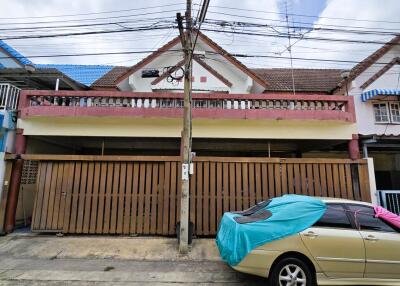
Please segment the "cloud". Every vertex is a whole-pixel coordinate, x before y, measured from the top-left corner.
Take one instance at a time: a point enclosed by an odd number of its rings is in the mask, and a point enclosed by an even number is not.
[[[64,21],[73,19],[92,18],[107,18],[111,16],[138,14],[144,12],[164,12],[161,14],[131,17],[130,20],[168,16],[173,20],[177,11],[185,11],[184,1],[165,1],[159,0],[146,3],[136,1],[88,0],[52,0],[48,1],[38,0],[15,0],[3,2],[0,12],[0,18],[15,17],[33,17],[47,15],[53,15],[101,12],[105,11],[140,8],[161,5],[162,7],[145,10],[130,11],[110,14],[84,15],[74,17],[11,19],[1,19],[0,23],[6,23],[22,21]],[[25,55],[43,55],[73,53],[93,53],[150,50],[156,49],[177,35],[177,30],[166,30],[130,33],[110,34],[44,39],[14,40],[8,42]],[[364,29],[399,29],[400,25],[383,22],[373,22],[378,20],[393,21],[398,21],[398,13],[400,4],[398,0],[385,0],[383,6],[382,1],[370,0],[328,0],[318,19],[305,17],[291,17],[290,21],[309,22],[314,23],[314,27],[328,25],[343,26],[342,29],[358,26]],[[285,18],[279,13],[283,11],[284,0],[266,0],[262,1],[248,0],[235,1],[227,0],[212,0],[207,17],[209,19],[268,23],[272,25],[285,25]],[[340,42],[329,42],[302,40],[295,44],[292,49],[294,57],[307,58],[318,58],[334,60],[361,60],[377,49],[380,45],[360,44],[352,44]],[[285,49],[288,44],[288,38],[260,37],[222,33],[204,32],[231,53],[260,54],[275,56],[281,55],[285,57],[289,55]],[[131,65],[143,58],[145,54],[135,54],[131,55],[115,55],[66,58],[33,58],[33,62],[44,63],[69,63]],[[308,37],[319,37],[384,41],[390,40],[391,36],[344,34],[340,32],[328,32],[315,30],[307,34]],[[287,59],[257,58],[239,59],[250,67],[287,67],[291,62]],[[321,68],[334,67],[345,68],[355,64],[329,63],[294,60],[294,67],[316,67]],[[224,15],[220,13],[261,18],[255,19]],[[254,11],[232,10],[214,6],[229,7]],[[112,19],[92,20],[91,22],[103,22],[112,21]],[[3,32],[0,36],[13,35],[18,34]],[[351,21],[332,18],[347,18],[356,19]],[[194,15],[200,1],[196,0]],[[62,22],[58,25],[64,25],[71,22]],[[170,6],[178,3],[182,4],[179,6]],[[17,25],[7,24],[9,28]],[[273,33],[269,28],[264,31]],[[234,31],[241,31],[237,26]],[[276,28],[285,31],[284,27]],[[268,11],[263,13],[256,11]],[[370,21],[360,21],[366,19]]]
[[[399,21],[398,14],[400,3],[398,0],[384,0],[384,6],[382,1],[368,0],[354,0],[350,1],[344,0],[329,0],[325,8],[320,15],[319,19],[314,23],[314,27],[325,27],[340,26],[339,29],[368,30],[376,29],[381,30],[386,29],[399,30],[400,24],[396,24],[377,21]],[[293,47],[293,55],[297,57],[312,58],[320,58],[332,60],[361,61],[372,53],[382,45],[378,44],[369,44],[357,43],[335,42],[309,41],[301,41]],[[341,32],[326,32],[317,30],[308,34],[309,37],[319,37],[340,39],[347,40],[361,40],[385,42],[389,41],[393,36],[374,35],[348,34]],[[296,66],[316,67],[323,68],[329,67],[348,68],[354,66],[354,63],[342,64],[344,63],[327,63],[307,61],[295,61]],[[352,20],[342,20],[344,19],[354,19]]]

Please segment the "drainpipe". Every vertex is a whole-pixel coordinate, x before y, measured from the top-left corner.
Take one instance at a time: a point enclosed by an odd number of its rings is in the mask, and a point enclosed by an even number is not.
[[[55,90],[58,91],[59,89],[59,78],[56,79],[56,83]]]
[[[348,143],[348,149],[349,157],[351,160],[355,160],[360,159],[360,154],[358,138],[358,134],[352,134],[352,138]]]
[[[19,193],[21,179],[23,167],[23,160],[20,155],[25,153],[26,149],[26,136],[23,135],[23,130],[17,128],[15,144],[16,148],[16,153],[17,157],[13,164],[10,182],[10,186],[7,203],[6,209],[5,220],[5,232],[9,233],[13,231],[15,226],[16,208],[17,209]]]

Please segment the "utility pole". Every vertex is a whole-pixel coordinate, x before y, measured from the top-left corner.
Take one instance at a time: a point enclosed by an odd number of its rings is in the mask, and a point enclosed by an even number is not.
[[[192,79],[191,49],[192,45],[192,30],[191,8],[192,2],[191,0],[187,0],[187,4],[185,16],[186,22],[186,34],[183,30],[182,16],[177,12],[177,18],[181,41],[184,52],[185,65],[184,78],[184,111],[182,136],[183,152],[181,191],[181,201],[179,238],[179,251],[182,255],[188,253],[189,231],[189,189],[190,183],[189,179],[190,177],[189,172],[191,161],[191,101]]]

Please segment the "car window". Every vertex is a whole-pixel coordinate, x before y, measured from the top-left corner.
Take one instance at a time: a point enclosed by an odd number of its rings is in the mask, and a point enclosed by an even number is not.
[[[371,207],[359,205],[348,205],[350,212],[353,217],[356,224],[362,230],[368,230],[388,232],[397,232],[395,228],[390,225],[379,218],[376,218],[374,209]]]
[[[352,228],[352,226],[344,208],[339,204],[327,204],[327,209],[323,216],[313,225],[315,226],[322,227],[343,228]]]

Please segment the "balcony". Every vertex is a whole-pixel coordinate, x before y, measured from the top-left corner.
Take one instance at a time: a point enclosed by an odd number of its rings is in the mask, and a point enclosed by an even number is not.
[[[25,90],[21,93],[20,109],[22,118],[42,116],[108,117],[112,116],[127,117],[178,118],[183,116],[183,95],[178,93],[117,92],[109,91],[49,91]],[[192,95],[192,118],[223,119],[240,119],[309,120],[332,120],[355,123],[355,115],[353,97],[307,94],[244,94],[202,93]]]

